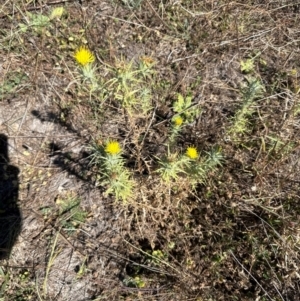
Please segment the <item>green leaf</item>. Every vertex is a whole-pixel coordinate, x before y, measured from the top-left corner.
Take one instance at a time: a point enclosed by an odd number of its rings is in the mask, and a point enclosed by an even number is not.
[[[242,72],[250,73],[251,72],[254,70],[254,60],[252,59],[248,59],[245,61],[241,61],[240,64],[240,68]]]
[[[52,20],[56,18],[60,18],[63,14],[64,12],[64,8],[62,7],[57,7],[53,9],[49,17],[51,21]]]
[[[185,102],[184,97],[180,94],[178,94],[177,101],[173,104],[173,108],[175,112],[179,113],[183,110],[185,106]]]
[[[25,33],[27,31],[28,27],[27,25],[23,24],[20,23],[19,25],[21,32]]]
[[[192,104],[192,98],[193,100],[192,96],[187,96],[185,100],[185,108],[187,108],[191,106]]]

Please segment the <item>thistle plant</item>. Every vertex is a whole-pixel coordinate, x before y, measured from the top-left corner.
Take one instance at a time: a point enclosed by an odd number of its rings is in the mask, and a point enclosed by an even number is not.
[[[186,156],[190,159],[194,160],[198,158],[199,154],[198,156],[198,152],[196,148],[194,147],[188,147],[186,151]]]
[[[79,64],[83,67],[87,66],[89,64],[94,62],[95,61],[95,57],[94,56],[90,50],[84,46],[82,46],[76,50],[74,56],[74,57],[78,64]]]
[[[139,83],[139,79],[137,77],[137,71],[133,67],[133,62],[127,63],[123,60],[116,63],[116,67],[113,70],[113,79],[108,82],[113,91],[114,97],[120,102],[123,107],[131,109],[137,105],[138,105],[138,101],[137,94],[139,90],[137,87]]]
[[[99,179],[102,185],[107,185],[106,195],[111,194],[115,196],[117,200],[121,199],[121,200],[125,201],[132,196],[133,190],[135,185],[134,181],[130,178],[131,176],[130,172],[126,169],[124,160],[122,157],[122,149],[118,141],[112,140],[108,140],[104,148],[98,144],[94,144],[91,149],[92,149],[93,153],[91,156],[91,164],[96,165],[99,170],[103,170],[99,176]]]
[[[207,156],[206,162],[207,166],[208,171],[209,170],[213,169],[218,166],[221,167],[225,161],[223,156],[221,152],[221,148],[213,148],[210,152],[206,152]]]
[[[75,52],[74,57],[80,68],[84,79],[84,81],[88,81],[91,85],[90,87],[91,91],[94,91],[98,86],[98,84],[97,79],[95,74],[96,70],[96,68],[93,64],[95,60],[95,56],[94,55],[87,47],[83,46],[82,46],[75,50]]]
[[[248,73],[253,72],[254,68],[255,68],[254,59],[255,58],[249,58],[251,59],[242,60],[240,63],[240,70],[243,72]]]
[[[269,156],[274,156],[278,157],[289,154],[295,147],[296,145],[295,141],[287,139],[288,138],[283,139],[278,135],[267,135],[266,137],[267,147],[267,151]]]
[[[115,99],[119,101],[121,105],[125,108],[131,113],[136,112],[140,112],[144,114],[148,112],[151,108],[151,97],[152,99],[151,91],[147,83],[152,72],[151,68],[153,64],[148,60],[142,59],[139,65],[136,67],[133,61],[127,62],[122,59],[116,62],[116,66],[111,70],[113,73],[113,78],[108,81],[106,85],[113,95]]]
[[[140,60],[139,67],[138,69],[140,74],[144,79],[151,78],[152,74],[154,74],[154,72],[152,68],[155,64],[155,62],[153,58],[148,56],[142,56]]]
[[[241,60],[240,63],[240,70],[245,73],[251,73],[255,71],[255,62],[257,58],[261,55],[261,52],[258,52],[256,55],[250,58],[248,58],[245,60]],[[266,64],[266,62],[264,60],[260,59],[260,62],[264,64]]]
[[[194,146],[191,146],[187,148],[185,153],[185,157],[188,158],[188,163],[186,169],[186,173],[188,174],[190,183],[193,188],[196,184],[204,182],[206,178],[207,167],[206,166],[206,160],[205,160],[199,156],[199,154],[197,150]]]
[[[191,123],[200,115],[201,111],[200,109],[193,105],[192,100],[192,96],[188,96],[184,98],[180,93],[177,95],[177,99],[173,104],[173,110],[181,116],[186,123]]]
[[[180,176],[188,177],[190,185],[194,188],[196,184],[205,182],[207,175],[208,171],[212,171],[218,166],[222,166],[224,159],[221,153],[220,149],[214,149],[207,153],[207,155],[203,157],[200,156],[197,148],[193,146],[189,146],[184,153],[180,155],[177,153],[170,154],[168,150],[168,156],[162,160],[159,160],[160,168],[157,170],[164,182],[169,183],[173,180],[175,182],[179,180]]]
[[[86,212],[80,208],[80,200],[77,196],[72,193],[66,193],[68,194],[62,196],[58,198],[56,204],[58,205],[59,209],[59,218],[60,224],[68,233],[72,233],[80,224],[84,222],[87,216]]]
[[[172,118],[172,120],[171,131],[169,141],[170,139],[171,144],[174,143],[177,137],[182,129],[184,121],[184,119],[179,115],[177,115]]]
[[[250,128],[250,124],[249,119],[255,111],[255,109],[253,105],[255,100],[263,95],[264,87],[258,79],[251,77],[247,77],[247,83],[246,87],[242,90],[243,96],[243,102],[241,108],[237,110],[237,111],[233,119],[233,122],[231,126],[228,131],[229,135],[235,139],[240,135],[242,135],[248,132]]]
[[[150,89],[146,87],[142,87],[139,92],[139,101],[140,99],[139,107],[141,108],[141,112],[143,113],[147,113],[152,108],[151,103],[152,94]]]
[[[63,7],[55,7],[51,12],[50,16],[49,17],[50,20],[58,19],[62,17],[65,11]]]
[[[50,15],[49,16],[41,14],[34,14],[27,11],[26,14],[26,18],[27,24],[24,24],[20,23],[19,26],[21,31],[24,32],[31,28],[37,33],[39,34],[43,32],[51,23],[51,21],[57,19],[61,18],[64,13],[64,8],[62,7],[57,7],[52,10]]]
[[[160,175],[163,181],[167,183],[178,180],[180,174],[185,174],[185,167],[189,160],[186,156],[179,156],[177,152],[172,154],[168,151],[168,155],[164,158],[163,159],[159,159],[159,163],[160,167],[157,171]]]
[[[180,94],[177,95],[177,99],[173,104],[173,111],[176,113],[172,119],[170,137],[169,135],[169,140],[171,145],[174,144],[176,139],[180,133],[185,124],[193,122],[199,115],[201,111],[199,108],[195,108],[195,107],[192,103],[192,97],[188,96],[185,98]]]
[[[188,147],[186,151],[186,156],[190,158],[189,165],[187,170],[187,174],[189,175],[192,187],[199,183],[205,183],[207,178],[208,173],[215,170],[218,166],[222,166],[225,161],[220,148],[213,148],[210,152],[206,152],[206,156],[199,156],[196,148],[192,147]]]
[[[171,131],[169,140],[171,144],[175,143],[176,138],[177,138],[185,124],[192,123],[200,114],[201,110],[195,106],[192,102],[192,96],[187,96],[184,98],[180,93],[177,95],[177,99],[173,104],[173,111],[177,114],[172,118]]]

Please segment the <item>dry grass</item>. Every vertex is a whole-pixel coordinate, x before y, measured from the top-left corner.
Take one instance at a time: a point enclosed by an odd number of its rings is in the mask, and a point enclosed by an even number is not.
[[[299,4],[294,1],[249,1],[245,2],[192,0],[176,1],[66,1],[56,2],[18,0],[0,4],[0,131],[8,141],[7,155],[1,162],[0,187],[19,183],[18,198],[9,199],[22,214],[22,229],[9,250],[10,257],[1,261],[0,278],[0,300],[128,300],[299,300],[299,165],[299,61]],[[119,141],[122,151],[122,164],[115,170],[107,170],[106,142]],[[96,56],[91,69],[79,67],[74,58],[74,51],[83,44]],[[122,171],[132,182],[132,195],[117,202],[110,185],[122,185]],[[200,157],[189,159],[185,156],[187,147],[196,147]],[[166,168],[175,175],[165,182],[161,176],[161,168]],[[5,208],[0,208],[1,218],[9,208],[8,198],[1,197]],[[64,7],[64,14],[49,17],[56,7]],[[177,128],[173,118],[180,116],[183,121]]]

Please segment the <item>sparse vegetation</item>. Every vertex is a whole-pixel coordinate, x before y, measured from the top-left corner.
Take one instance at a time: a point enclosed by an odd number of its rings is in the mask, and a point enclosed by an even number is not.
[[[95,167],[98,178],[99,185],[107,185],[108,187],[106,191],[107,195],[111,193],[114,195],[117,200],[121,200],[125,201],[133,195],[133,190],[135,185],[134,181],[130,178],[130,174],[129,170],[125,166],[125,161],[122,157],[122,150],[120,144],[116,141],[110,140],[106,142],[106,143],[104,148],[96,144],[92,148],[91,162]]]
[[[241,3],[224,0],[212,2],[204,0],[160,1],[156,0],[72,1],[53,2],[16,0],[0,3],[0,123],[1,139],[8,138],[6,151],[0,142],[0,229],[10,228],[10,244],[0,243],[13,249],[0,251],[10,256],[1,258],[0,277],[0,300],[55,300],[59,301],[78,300],[204,300],[280,300],[293,301],[299,298],[299,176],[299,68],[300,57],[297,46],[300,5],[292,1],[247,1]],[[13,230],[18,222],[12,212],[22,212],[22,229]]]

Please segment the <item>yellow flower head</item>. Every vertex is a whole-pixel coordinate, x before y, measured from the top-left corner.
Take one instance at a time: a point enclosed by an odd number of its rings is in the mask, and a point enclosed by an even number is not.
[[[181,116],[177,116],[173,118],[173,121],[176,127],[177,126],[178,127],[182,125],[183,121],[183,118]]]
[[[115,155],[120,153],[121,152],[121,148],[119,143],[116,141],[110,141],[106,144],[105,151],[106,153],[111,155]]]
[[[196,148],[194,147],[188,147],[186,151],[186,155],[191,159],[196,159],[198,156],[198,152]]]
[[[85,66],[90,63],[94,62],[95,58],[95,57],[91,51],[87,48],[84,46],[82,46],[76,50],[74,56],[74,57],[78,64]]]

